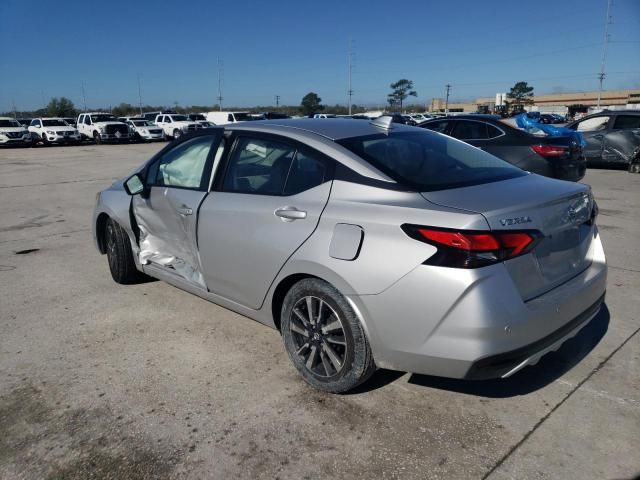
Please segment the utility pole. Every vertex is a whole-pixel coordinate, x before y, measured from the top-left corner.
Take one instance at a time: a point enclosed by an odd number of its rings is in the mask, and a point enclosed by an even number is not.
[[[141,84],[140,75],[138,72],[137,77],[138,90],[139,102],[139,109],[140,115],[141,117],[143,113],[142,106],[141,88]]]
[[[222,111],[223,106],[222,105],[223,98],[222,94],[223,76],[223,65],[219,58],[217,59],[218,71],[218,96],[217,98],[219,106],[219,110]]]
[[[348,96],[348,114],[351,115],[352,113],[352,98],[353,94],[352,83],[353,56],[352,47],[352,40],[350,37],[349,41],[348,58],[348,92],[347,90]]]
[[[15,101],[13,97],[12,99],[12,108],[14,115],[14,119],[17,119],[17,115]]]
[[[445,110],[445,114],[448,114],[448,107],[451,84],[446,84],[446,91]]]
[[[280,95],[275,95],[276,107],[277,110],[279,106],[279,103]]]
[[[85,114],[87,110],[86,102],[86,99],[84,83],[83,81],[81,85],[82,91],[83,103],[84,109]]]
[[[605,72],[605,66],[606,60],[607,50],[609,39],[609,26],[611,23],[610,8],[611,10],[611,0],[607,0],[607,9],[605,21],[605,30],[604,41],[600,72],[598,76],[599,82],[599,88],[597,102],[597,108],[600,108],[602,89],[603,91],[603,82],[606,75]]]

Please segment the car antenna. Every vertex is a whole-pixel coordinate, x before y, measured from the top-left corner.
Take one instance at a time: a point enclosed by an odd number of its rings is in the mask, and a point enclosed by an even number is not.
[[[390,130],[392,129],[392,125],[393,117],[388,115],[383,115],[379,117],[378,117],[370,122],[374,126],[382,128],[386,130]]]

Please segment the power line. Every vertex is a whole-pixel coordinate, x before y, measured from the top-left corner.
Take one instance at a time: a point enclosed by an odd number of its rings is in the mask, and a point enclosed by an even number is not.
[[[607,0],[607,8],[605,22],[605,28],[604,41],[600,72],[598,76],[599,82],[599,88],[597,102],[597,108],[601,107],[600,106],[602,90],[603,90],[603,82],[606,75],[605,73],[605,69],[607,50],[609,39],[609,25],[613,22],[610,14],[611,4],[611,0]]]
[[[139,107],[140,115],[141,117],[143,113],[142,108],[142,103],[141,88],[141,84],[140,75],[138,72],[137,77],[138,91],[139,103]]]

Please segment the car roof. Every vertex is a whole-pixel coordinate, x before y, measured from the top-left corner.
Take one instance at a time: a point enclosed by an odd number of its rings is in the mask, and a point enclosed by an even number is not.
[[[253,129],[262,131],[266,133],[282,133],[282,129],[290,129],[302,133],[318,135],[334,141],[346,138],[371,135],[387,132],[384,128],[377,126],[370,122],[360,120],[340,118],[324,119],[302,118],[304,119],[287,119],[263,120],[248,122],[243,122],[229,126],[229,129],[238,130],[249,130]],[[413,127],[403,125],[394,123],[390,129],[394,131],[415,131]]]

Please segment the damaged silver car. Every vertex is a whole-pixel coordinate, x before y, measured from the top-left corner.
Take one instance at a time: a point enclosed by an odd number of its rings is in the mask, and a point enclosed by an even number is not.
[[[106,256],[114,281],[133,284],[144,275],[152,276],[279,330],[290,359],[307,382],[325,391],[344,392],[364,382],[377,367],[457,378],[478,379],[507,377],[530,365],[574,335],[596,315],[605,297],[607,266],[596,223],[597,205],[588,186],[533,175],[456,139],[427,130],[396,124],[384,117],[373,121],[300,119],[241,123],[200,131],[169,144],[133,174],[98,194],[93,221],[96,246]]]

